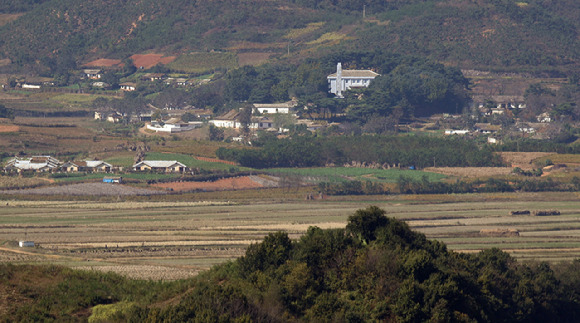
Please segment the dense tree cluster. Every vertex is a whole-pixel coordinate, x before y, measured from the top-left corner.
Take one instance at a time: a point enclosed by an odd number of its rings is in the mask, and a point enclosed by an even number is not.
[[[422,136],[345,136],[323,137],[296,136],[290,139],[272,139],[267,141],[258,149],[219,148],[216,153],[219,158],[238,162],[243,166],[258,168],[287,167],[302,167],[323,166],[329,164],[341,165],[352,161],[404,166],[414,166],[420,168],[431,166],[498,166],[502,165],[500,157],[493,154],[489,148],[480,148],[472,141],[461,138],[434,138]]]
[[[0,118],[6,118],[13,119],[14,117],[14,110],[9,108],[6,108],[4,105],[0,104]]]
[[[431,181],[425,176],[420,179],[415,179],[405,176],[401,176],[397,181],[396,189],[393,190],[380,183],[368,181],[319,182],[318,186],[318,190],[322,193],[330,195],[362,195],[385,194],[451,194],[484,192],[488,193],[493,192],[513,192],[517,191],[528,192],[565,191],[580,191],[580,178],[575,176],[568,182],[563,182],[555,181],[550,178],[546,180],[520,179],[502,179],[490,178],[486,180],[465,181],[459,180],[450,183],[441,181]]]
[[[341,27],[352,26],[361,21],[363,9],[370,20],[349,32],[348,42],[335,42],[329,46],[338,52],[362,48],[418,55],[463,65],[509,68],[516,66],[526,66],[531,69],[550,69],[557,72],[560,67],[571,66],[580,54],[580,49],[577,40],[580,5],[574,0],[553,1],[549,0],[533,0],[521,3],[508,0],[489,0],[457,4],[449,0],[422,1],[414,0],[379,1],[325,0],[257,1],[248,2],[231,0],[209,1],[124,1],[111,5],[110,1],[97,0],[78,5],[74,0],[7,0],[0,3],[0,13],[26,12],[21,18],[0,28],[0,41],[2,54],[18,64],[37,64],[41,57],[57,58],[64,54],[71,54],[78,63],[95,55],[123,58],[135,53],[162,48],[164,52],[206,51],[228,48],[239,42],[271,44],[281,54],[280,42],[289,41],[288,49],[294,46],[303,49],[317,48],[320,43],[314,41],[324,34],[338,31]],[[308,24],[322,22],[323,26],[313,31],[295,34],[298,39],[292,39],[290,30],[304,30]],[[380,22],[389,22],[388,29]]]
[[[56,266],[0,265],[0,284],[10,287],[11,295],[23,301],[15,302],[0,313],[1,321],[61,321],[87,319],[91,322],[280,322],[306,321],[310,322],[349,321],[360,322],[377,321],[402,322],[577,322],[580,315],[580,261],[551,266],[546,263],[519,263],[508,254],[498,249],[485,250],[476,254],[450,252],[443,243],[426,239],[425,235],[411,230],[404,222],[385,216],[387,212],[374,205],[350,215],[346,228],[325,230],[311,226],[302,237],[293,242],[285,232],[271,233],[260,243],[250,245],[244,256],[234,261],[219,265],[193,279],[167,283],[126,279],[110,273],[105,274],[94,271],[78,271]]]
[[[386,321],[409,322],[433,321],[444,322],[540,322],[544,321],[575,322],[580,314],[578,299],[578,276],[572,272],[560,273],[561,281],[547,263],[525,265],[517,263],[512,257],[498,249],[487,250],[477,254],[461,254],[449,251],[444,244],[426,239],[424,235],[410,230],[405,223],[385,216],[385,211],[372,206],[350,216],[346,229],[323,230],[313,226],[297,241],[291,241],[286,233],[281,232],[269,234],[262,243],[251,245],[245,255],[236,261],[219,267],[201,276],[195,289],[177,303],[161,309],[152,308],[136,311],[139,320],[168,321],[200,320],[205,321],[261,321],[276,322],[300,320],[309,321]],[[574,262],[568,270],[578,267]]]

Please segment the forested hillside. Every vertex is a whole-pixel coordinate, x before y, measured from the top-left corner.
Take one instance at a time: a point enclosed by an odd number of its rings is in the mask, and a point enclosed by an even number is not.
[[[8,307],[0,307],[0,321],[57,321],[88,320],[94,322],[350,322],[577,322],[580,315],[578,261],[552,267],[546,263],[519,263],[506,253],[494,248],[475,254],[455,253],[439,242],[427,240],[424,235],[410,230],[407,224],[385,216],[385,210],[372,206],[357,211],[349,217],[346,228],[324,230],[312,226],[298,241],[293,241],[283,232],[271,233],[260,243],[251,245],[243,256],[235,261],[217,266],[193,279],[168,283],[128,280],[115,275],[70,270],[61,267],[0,265],[0,282],[10,293],[0,291],[1,304],[13,303]]]
[[[0,13],[25,13],[16,20],[0,28],[1,58],[9,58],[17,64],[63,65],[69,69],[74,63],[81,64],[93,58],[106,57],[124,59],[133,54],[151,50],[167,54],[179,54],[191,51],[224,50],[236,52],[259,51],[273,53],[272,58],[300,58],[349,49],[377,50],[424,56],[463,67],[542,70],[563,73],[576,68],[580,52],[578,38],[580,4],[573,0],[554,1],[548,0],[533,0],[522,2],[505,0],[458,1],[454,0],[408,1],[327,1],[323,0],[267,1],[241,1],[231,0],[209,1],[170,1],[166,0],[124,1],[95,0],[81,3],[73,0],[48,0],[44,1],[7,1],[0,5]],[[58,62],[50,61],[58,57]]]

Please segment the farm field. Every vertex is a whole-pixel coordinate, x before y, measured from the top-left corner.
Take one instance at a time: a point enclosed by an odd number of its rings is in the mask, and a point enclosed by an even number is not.
[[[465,252],[476,252],[484,248],[498,247],[523,260],[543,260],[555,262],[580,258],[580,193],[562,193],[505,193],[458,195],[398,196],[392,195],[330,198],[310,201],[300,200],[273,201],[259,200],[192,202],[132,202],[120,200],[116,202],[80,201],[25,201],[5,200],[0,203],[0,260],[18,263],[54,263],[72,267],[116,272],[136,278],[168,280],[189,277],[215,264],[239,257],[249,244],[259,241],[269,233],[285,229],[293,239],[298,239],[311,225],[326,228],[345,228],[348,216],[358,209],[374,204],[386,210],[388,215],[405,221],[414,229],[424,233],[430,238],[445,242],[450,249]],[[556,216],[510,215],[514,210],[558,210],[561,214]],[[37,248],[17,248],[18,240],[33,240]],[[481,234],[482,229],[491,232],[513,231],[518,235],[499,235]]]
[[[417,180],[425,176],[431,181],[438,181],[446,176],[432,172],[426,172],[414,170],[392,169],[379,169],[352,167],[322,167],[320,168],[280,168],[268,169],[267,172],[275,175],[286,174],[291,174],[303,176],[308,180],[312,182],[341,182],[353,180],[366,181],[366,180],[390,183],[396,183],[400,176],[405,176]]]
[[[267,179],[256,176],[238,176],[240,177],[235,177],[220,179],[214,181],[202,182],[185,181],[177,182],[159,183],[151,185],[153,187],[166,189],[170,189],[172,191],[193,191],[197,190],[210,191],[254,189],[268,187],[273,187],[278,186],[278,181],[274,181],[271,179]],[[270,185],[264,185],[266,181]]]

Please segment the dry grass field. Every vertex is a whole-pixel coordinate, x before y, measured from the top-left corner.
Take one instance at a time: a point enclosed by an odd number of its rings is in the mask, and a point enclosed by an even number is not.
[[[218,263],[239,257],[249,244],[259,241],[268,233],[283,230],[288,232],[291,238],[298,239],[311,225],[326,228],[344,228],[349,217],[355,210],[371,205],[376,205],[386,210],[389,216],[406,221],[411,227],[424,233],[430,238],[444,241],[450,249],[465,252],[476,252],[484,248],[498,247],[523,260],[544,260],[555,262],[574,259],[580,257],[580,193],[496,193],[491,194],[408,196],[344,197],[312,201],[298,200],[272,201],[265,199],[244,200],[237,203],[224,200],[211,202],[142,202],[28,201],[5,200],[0,205],[0,260],[18,263],[52,263],[95,270],[114,271],[136,278],[171,280],[191,276]],[[555,216],[510,215],[511,210],[558,210],[562,214]],[[493,231],[510,230],[518,234],[511,236],[480,235],[481,230]],[[32,240],[38,245],[34,248],[17,248],[18,240]]]
[[[243,176],[239,177],[234,177],[208,182],[177,182],[159,183],[150,185],[157,188],[170,189],[173,191],[186,191],[203,190],[208,191],[231,190],[248,189],[263,188],[264,186],[251,178],[250,176]]]
[[[428,172],[432,172],[442,174],[448,176],[464,177],[477,178],[483,177],[496,176],[500,175],[502,176],[510,174],[514,169],[510,167],[428,167],[422,170]]]

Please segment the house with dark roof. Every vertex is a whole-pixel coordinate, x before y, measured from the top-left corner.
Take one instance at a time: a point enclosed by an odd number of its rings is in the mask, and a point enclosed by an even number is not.
[[[374,72],[370,70],[343,70],[341,63],[337,63],[337,72],[333,74],[327,76],[327,80],[329,85],[329,92],[336,95],[336,97],[343,98],[343,92],[351,89],[358,88],[364,88],[369,86],[371,82],[380,74]]]

